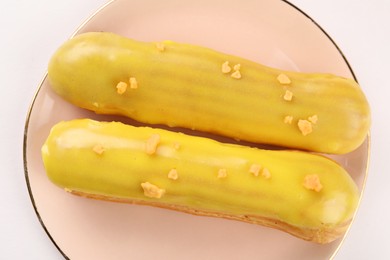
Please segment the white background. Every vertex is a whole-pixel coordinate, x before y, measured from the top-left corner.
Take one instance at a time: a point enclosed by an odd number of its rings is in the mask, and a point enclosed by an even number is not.
[[[107,1],[103,0],[73,0],[59,1],[37,0],[33,1],[21,0],[3,2],[0,12],[1,29],[0,50],[1,99],[0,106],[0,158],[1,162],[0,179],[0,259],[64,259],[51,242],[40,225],[32,206],[28,193],[24,177],[22,151],[25,119],[32,98],[46,70],[47,61],[55,49],[74,32],[77,27],[91,14]],[[371,105],[373,120],[371,134],[372,138],[371,161],[364,196],[356,218],[348,237],[336,257],[337,260],[350,259],[390,259],[390,246],[389,241],[390,223],[390,164],[387,150],[390,146],[390,29],[390,0],[291,0],[291,2],[310,16],[327,32],[342,50],[352,67]]]

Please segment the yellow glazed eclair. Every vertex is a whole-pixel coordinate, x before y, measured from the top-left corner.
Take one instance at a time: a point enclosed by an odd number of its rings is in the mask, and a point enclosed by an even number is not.
[[[353,80],[327,74],[290,72],[267,67],[242,58],[222,53],[203,47],[166,41],[156,43],[135,41],[112,33],[97,32],[81,34],[63,44],[51,58],[48,69],[48,79],[53,89],[64,98],[78,106],[103,114],[120,114],[144,123],[153,124],[163,124],[173,127],[182,127],[225,136],[236,139],[326,153],[343,154],[355,149],[365,140],[370,124],[370,110],[366,99],[358,84]]]
[[[53,127],[42,149],[43,162],[48,176],[53,183],[74,194],[91,198],[156,206],[199,215],[228,218],[262,225],[279,229],[306,240],[327,244],[342,235],[346,230],[356,209],[359,197],[357,187],[346,171],[339,165],[326,157],[298,151],[267,150],[232,144],[224,144],[208,138],[191,136],[176,132],[146,127],[136,127],[117,122],[100,122],[88,119],[79,119],[60,123]]]

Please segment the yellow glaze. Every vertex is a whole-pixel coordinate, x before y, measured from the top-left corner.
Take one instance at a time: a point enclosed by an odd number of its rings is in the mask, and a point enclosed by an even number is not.
[[[298,151],[264,150],[237,145],[221,143],[207,138],[191,136],[180,133],[145,127],[136,127],[117,122],[100,122],[87,119],[79,119],[60,123],[53,127],[49,136],[42,148],[43,161],[49,178],[55,184],[67,190],[111,198],[144,202],[156,202],[161,206],[175,206],[188,209],[192,212],[201,211],[208,211],[238,219],[246,216],[273,219],[294,228],[314,230],[320,237],[323,231],[341,227],[344,232],[355,211],[358,201],[358,191],[356,185],[345,170],[335,162],[322,156]],[[314,176],[321,184],[319,192],[304,186],[306,176]],[[159,136],[154,153],[147,153],[147,144],[153,136]],[[329,242],[326,238],[320,238],[320,243]]]
[[[342,154],[356,149],[366,137],[370,124],[370,113],[368,103],[358,84],[353,80],[326,74],[311,74],[283,71],[258,64],[238,57],[217,52],[203,47],[166,41],[158,43],[139,42],[110,33],[87,33],[75,37],[61,46],[51,59],[48,69],[48,78],[54,90],[66,99],[78,106],[104,114],[117,114],[124,115],[144,123],[183,127],[227,136],[239,140],[276,145],[320,152]],[[298,126],[299,120],[306,120],[315,114],[318,118],[317,122],[309,127],[311,132],[303,134]],[[117,86],[119,82],[125,82],[128,86],[123,93],[118,94]],[[288,124],[283,121],[288,116],[294,119]]]

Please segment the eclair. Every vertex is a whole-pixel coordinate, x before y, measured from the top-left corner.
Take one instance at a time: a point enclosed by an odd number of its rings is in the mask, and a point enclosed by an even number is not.
[[[170,41],[154,42],[141,42],[111,33],[101,32],[92,32],[79,35],[66,42],[55,52],[50,61],[48,69],[48,79],[53,90],[68,101],[80,107],[94,111],[99,114],[116,114],[126,116],[145,124],[160,124],[172,127],[181,127],[228,137],[232,139],[324,153],[343,154],[353,151],[362,144],[367,135],[371,121],[369,105],[364,94],[356,81],[330,74],[293,72],[268,67],[246,59],[226,54],[204,47]]]
[[[194,136],[151,127],[137,127],[117,122],[101,122],[88,119],[78,119],[59,123],[54,126],[42,148],[42,156],[47,175],[53,183],[72,194],[95,199],[154,206],[204,216],[217,217],[257,224],[278,229],[305,240],[323,244],[328,243],[343,235],[350,223],[358,203],[359,195],[357,187],[351,177],[339,164],[323,156],[300,151],[284,150],[265,150],[234,144],[221,143],[209,138]]]

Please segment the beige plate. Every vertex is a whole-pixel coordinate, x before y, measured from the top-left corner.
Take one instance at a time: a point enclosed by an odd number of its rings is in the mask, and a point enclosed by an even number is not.
[[[268,228],[229,220],[195,216],[163,209],[90,200],[70,195],[50,183],[45,174],[40,154],[40,148],[52,127],[57,121],[83,117],[102,118],[68,104],[52,92],[45,78],[37,92],[27,118],[25,133],[24,154],[25,174],[32,201],[38,217],[50,238],[65,257],[72,259],[265,259],[326,259],[332,257],[341,244],[342,238],[328,245],[318,245],[300,240],[282,232]],[[323,30],[305,14],[288,2],[271,0],[253,1],[239,1],[234,4],[224,0],[188,0],[182,1],[168,0],[164,1],[146,0],[116,0],[105,6],[80,27],[77,33],[92,31],[110,31],[132,38],[145,41],[171,40],[206,46],[220,51],[245,57],[258,62],[283,69],[310,72],[328,72],[347,77],[354,77],[351,69],[343,55],[335,44]],[[369,149],[368,138],[361,147],[350,154],[333,157],[349,171],[361,191],[365,181]]]

